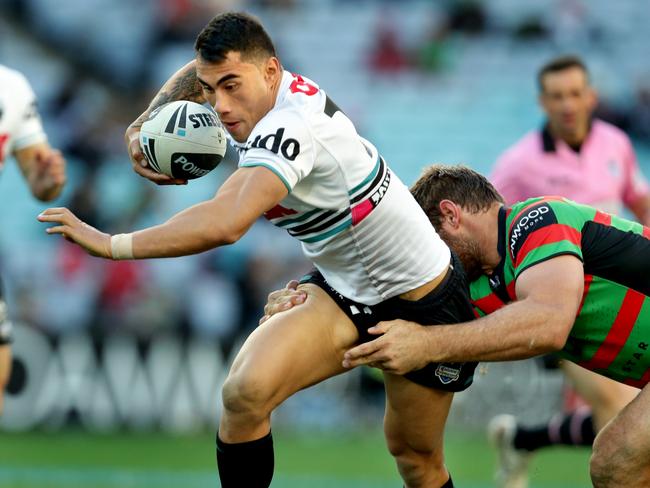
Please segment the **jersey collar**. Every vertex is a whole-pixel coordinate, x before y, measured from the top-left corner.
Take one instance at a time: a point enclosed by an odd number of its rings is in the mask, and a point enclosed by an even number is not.
[[[556,146],[556,142],[550,131],[548,121],[546,121],[543,126],[541,132],[543,151],[546,153],[551,153],[556,152],[557,148]],[[579,153],[582,147],[589,136],[591,132],[593,124],[593,119],[590,119],[589,124],[588,130],[584,140],[582,144],[578,147],[569,146],[577,153]]]
[[[506,259],[506,220],[509,213],[505,206],[501,206],[498,215],[498,234],[497,249],[501,259],[490,276],[488,276],[490,287],[501,300],[507,303],[510,299],[507,292],[505,280],[504,268]]]

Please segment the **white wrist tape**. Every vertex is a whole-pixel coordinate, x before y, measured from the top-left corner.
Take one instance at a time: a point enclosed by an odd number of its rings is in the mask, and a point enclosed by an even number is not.
[[[118,260],[133,259],[133,249],[132,240],[133,236],[132,232],[127,234],[119,234],[111,236],[111,252],[113,260]]]

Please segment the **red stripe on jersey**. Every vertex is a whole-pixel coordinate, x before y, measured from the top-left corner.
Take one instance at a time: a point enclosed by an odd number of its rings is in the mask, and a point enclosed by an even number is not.
[[[352,207],[351,211],[352,217],[352,225],[356,225],[360,222],[371,213],[374,207],[370,199],[367,199]]]
[[[581,239],[581,233],[576,229],[567,225],[561,224],[553,224],[547,227],[544,227],[530,234],[524,242],[516,257],[515,263],[515,267],[518,267],[530,251],[542,245],[554,243],[567,240],[576,245],[580,245]]]
[[[281,205],[277,205],[266,212],[265,211],[264,217],[270,220],[281,217],[289,215],[297,214],[298,212],[293,209],[282,207]]]
[[[477,300],[472,300],[472,305],[477,307],[486,314],[489,314],[503,307],[505,304],[495,293],[491,293],[491,294],[485,297],[481,298]]]
[[[519,212],[511,221],[511,225],[516,221],[527,211],[531,208],[546,202],[551,201],[565,201],[565,197],[555,196],[545,196],[539,200],[528,205],[519,211]]]
[[[644,226],[643,225],[643,229],[642,234],[645,238],[650,239],[650,227]]]
[[[582,309],[585,301],[585,299],[589,291],[590,286],[593,281],[593,275],[584,274],[584,284],[583,293],[580,305],[578,310],[576,314],[576,317],[580,315]]]
[[[612,218],[610,214],[598,210],[595,215],[593,221],[594,219],[594,222],[606,225],[611,225],[611,220]]]
[[[612,326],[605,339],[592,358],[588,361],[581,363],[582,366],[588,369],[604,369],[608,368],[618,355],[626,342],[634,326],[646,296],[632,289],[628,289],[616,318]]]

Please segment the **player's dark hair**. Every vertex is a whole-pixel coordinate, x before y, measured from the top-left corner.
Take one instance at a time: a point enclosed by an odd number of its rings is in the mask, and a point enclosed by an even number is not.
[[[585,74],[587,81],[589,81],[589,72],[584,62],[579,57],[572,55],[565,55],[559,57],[553,58],[542,66],[539,71],[537,77],[538,88],[541,94],[544,90],[544,79],[547,74],[559,72],[572,68],[580,68]]]
[[[235,13],[231,12],[215,16],[202,30],[197,37],[194,48],[204,61],[218,63],[224,61],[229,52],[239,52],[244,59],[276,56],[275,48],[271,39],[258,19],[246,13]]]
[[[474,213],[488,209],[494,203],[504,203],[503,198],[489,181],[485,177],[473,170],[463,165],[449,165],[435,164],[425,168],[422,174],[410,190],[415,199],[424,210],[435,229],[439,230],[443,220],[439,205],[442,200],[449,200]]]

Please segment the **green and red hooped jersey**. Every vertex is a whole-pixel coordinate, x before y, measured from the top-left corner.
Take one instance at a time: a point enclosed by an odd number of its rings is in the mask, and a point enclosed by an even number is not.
[[[515,282],[521,273],[532,266],[561,255],[574,255],[583,262],[585,276],[583,297],[575,322],[565,346],[559,354],[567,359],[618,381],[641,388],[650,381],[650,249],[650,229],[638,223],[614,216],[560,197],[539,197],[515,204],[510,209],[502,208],[499,215],[499,252],[503,259],[491,277],[483,276],[470,285],[472,299],[477,317],[488,314],[516,299]]]

